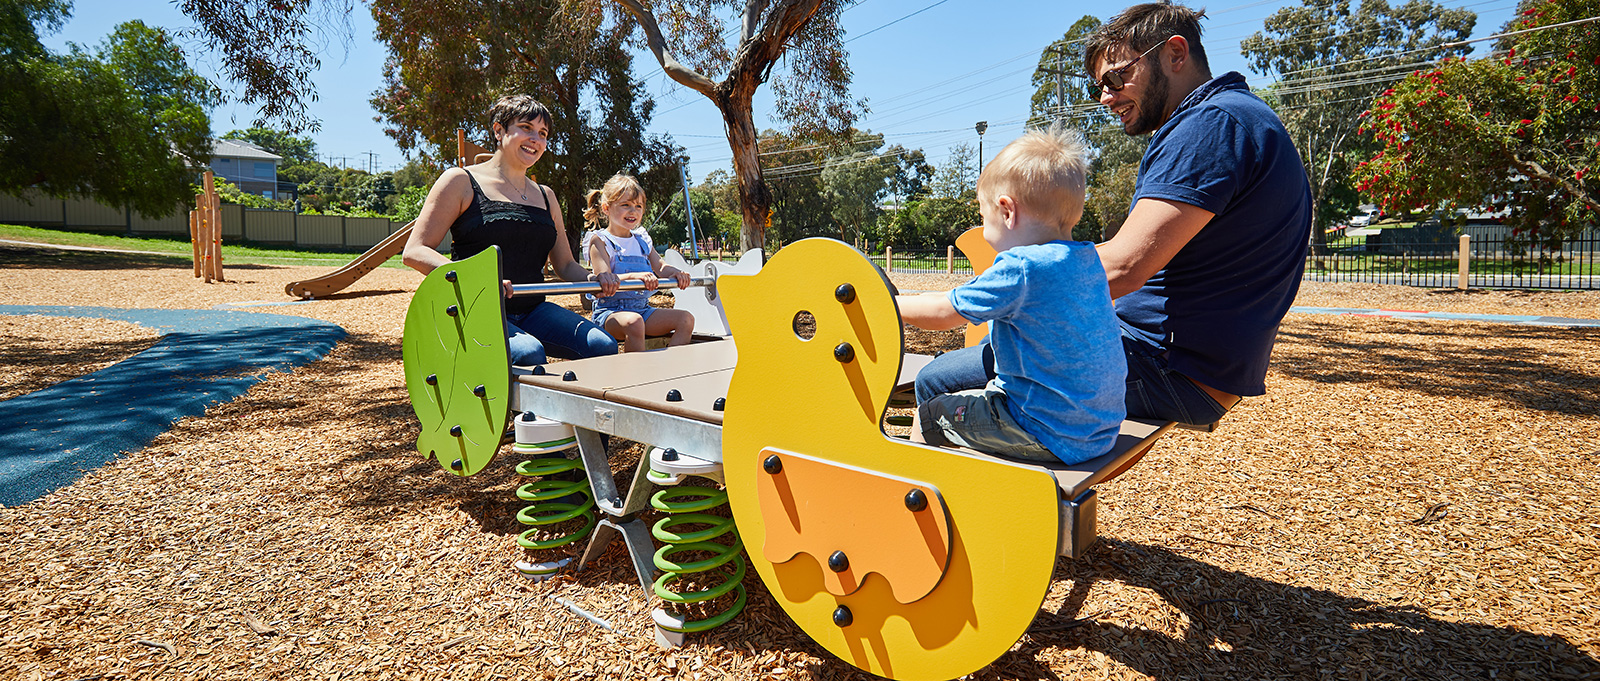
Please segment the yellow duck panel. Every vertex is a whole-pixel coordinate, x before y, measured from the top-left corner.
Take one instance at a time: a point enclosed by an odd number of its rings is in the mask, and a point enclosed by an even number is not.
[[[720,277],[718,284],[741,357],[730,384],[723,434],[723,457],[730,504],[754,566],[776,600],[809,635],[849,664],[894,679],[948,679],[980,669],[1006,652],[1026,631],[1044,598],[1055,563],[1058,531],[1057,487],[1052,476],[1040,469],[888,438],[879,425],[900,368],[903,347],[900,316],[882,275],[854,248],[832,239],[809,239],[785,246],[757,275]],[[895,596],[925,589],[926,567],[892,565],[883,556],[862,557],[876,563],[851,588],[842,588],[829,563],[828,537],[809,538],[807,518],[853,518],[845,524],[867,533],[905,532],[905,524],[873,522],[902,503],[911,486],[923,486],[947,515],[948,556],[933,590],[907,604]],[[775,484],[763,461],[779,451],[799,454],[839,470],[835,490],[822,501],[809,502],[799,518],[763,516],[761,488]],[[797,335],[795,319],[803,311],[815,318],[815,335],[808,340]],[[928,540],[924,548],[905,553],[908,563],[926,562],[941,541]],[[777,541],[772,554],[793,556],[780,563],[768,559],[768,541]],[[785,526],[769,538],[768,524]]]

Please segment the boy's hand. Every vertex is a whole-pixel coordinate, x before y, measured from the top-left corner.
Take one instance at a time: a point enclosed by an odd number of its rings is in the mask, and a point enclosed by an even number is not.
[[[513,285],[511,281],[507,280],[502,280],[503,297],[508,298],[512,297],[513,291]]]
[[[950,302],[947,292],[935,292],[916,295],[896,295],[895,300],[903,322],[928,330],[943,330],[959,328],[968,322],[958,313]]]

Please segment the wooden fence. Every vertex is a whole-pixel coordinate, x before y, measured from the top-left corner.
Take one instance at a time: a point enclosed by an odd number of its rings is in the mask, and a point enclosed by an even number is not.
[[[383,218],[363,218],[332,215],[308,215],[279,210],[249,209],[239,205],[225,204],[220,207],[223,243],[242,241],[320,250],[330,249],[360,251],[371,247],[406,225]],[[51,227],[135,236],[169,236],[187,239],[189,235],[188,217],[182,206],[167,218],[148,219],[130,210],[105,206],[96,202],[80,199],[58,200],[29,189],[22,197],[0,193],[0,223]]]

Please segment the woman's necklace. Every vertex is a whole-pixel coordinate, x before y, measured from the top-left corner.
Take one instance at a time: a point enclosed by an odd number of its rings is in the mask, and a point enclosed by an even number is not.
[[[522,179],[524,180],[521,188],[517,188],[519,195],[523,202],[527,202],[532,201],[526,195],[524,191],[530,184],[528,178],[524,175]],[[502,179],[507,182],[508,188],[512,184],[510,180],[506,178],[502,170]]]

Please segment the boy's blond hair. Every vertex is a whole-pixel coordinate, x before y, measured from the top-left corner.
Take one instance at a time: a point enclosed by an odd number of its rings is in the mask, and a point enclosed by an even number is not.
[[[1067,237],[1082,215],[1085,202],[1088,148],[1081,133],[1054,124],[1047,130],[1030,130],[1006,146],[984,167],[976,186],[980,200],[994,201],[999,195],[1009,195],[1034,218],[1045,225],[1056,227]]]

